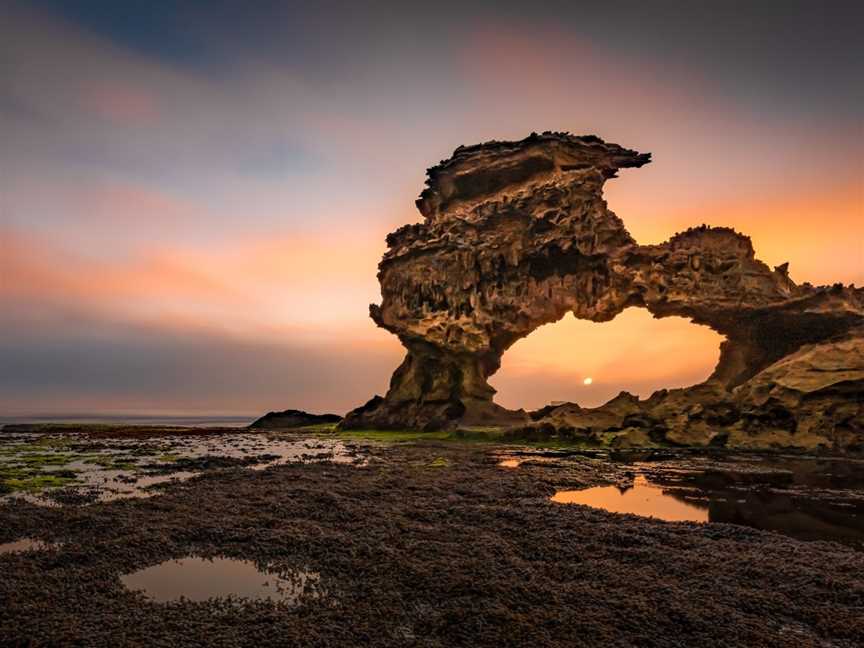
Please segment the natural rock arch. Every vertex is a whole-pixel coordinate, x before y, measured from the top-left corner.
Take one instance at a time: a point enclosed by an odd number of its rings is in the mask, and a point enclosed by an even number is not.
[[[645,398],[656,390],[688,387],[705,381],[716,366],[724,337],[707,327],[692,323],[689,319],[676,316],[655,318],[644,308],[632,307],[625,310],[610,321],[600,323],[576,318],[567,313],[560,321],[539,327],[529,335],[515,342],[503,355],[500,369],[489,377],[489,383],[497,390],[493,401],[509,409],[538,409],[553,403],[575,401],[584,407],[597,407],[614,397],[623,389]]]
[[[457,149],[451,158],[428,170],[427,186],[416,203],[425,221],[401,227],[387,237],[388,249],[378,267],[383,303],[370,306],[370,315],[378,325],[397,335],[407,350],[406,358],[393,375],[388,393],[347,414],[342,427],[437,429],[471,425],[525,425],[531,420],[523,411],[512,412],[496,405],[487,378],[499,368],[502,354],[516,341],[567,313],[598,322],[610,320],[628,306],[644,307],[657,318],[679,314],[726,336],[718,365],[706,384],[720,398],[806,345],[853,335],[860,356],[860,327],[864,326],[864,291],[855,287],[795,285],[785,265],[772,269],[756,259],[750,239],[728,228],[695,227],[659,245],[639,245],[602,198],[603,184],[621,168],[642,167],[651,156],[591,137],[548,132],[514,142],[491,142]]]

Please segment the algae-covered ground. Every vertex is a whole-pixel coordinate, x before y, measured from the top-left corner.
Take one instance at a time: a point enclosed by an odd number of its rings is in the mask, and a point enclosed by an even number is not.
[[[653,470],[657,475],[708,474],[724,461],[747,465],[734,475],[787,474],[760,459],[668,454],[655,461],[616,462],[607,454],[552,452],[496,442],[376,432],[344,434],[324,428],[283,434],[235,432],[119,435],[54,430],[14,439],[0,432],[5,482],[69,470],[77,481],[34,495],[37,482],[0,498],[0,544],[27,538],[43,541],[38,550],[0,553],[0,645],[207,646],[279,645],[478,646],[858,646],[864,643],[864,552],[851,545],[822,541],[804,541],[735,524],[670,522],[551,502],[557,489],[616,483],[625,489],[635,472]],[[157,602],[123,586],[125,575],[172,560],[193,556],[245,560],[272,574],[299,570],[316,574],[316,593],[291,602],[226,598]],[[82,456],[136,480],[185,472],[191,475],[127,497],[71,497],[76,489],[103,488],[87,482]],[[797,485],[777,476],[783,496],[794,499]],[[845,462],[843,470],[857,471],[857,464]],[[69,497],[45,497],[52,490]],[[823,492],[837,492],[830,481]]]
[[[328,439],[316,440],[313,435],[323,431],[332,432],[332,428],[310,430],[302,437],[274,432],[253,434],[241,429],[226,430],[132,427],[113,428],[103,425],[61,425],[14,426],[11,431],[0,432],[0,497],[15,498],[23,496],[43,504],[65,500],[92,501],[149,495],[173,479],[187,479],[209,470],[238,466],[261,468],[301,458],[334,460],[347,460],[345,443],[330,434]]]

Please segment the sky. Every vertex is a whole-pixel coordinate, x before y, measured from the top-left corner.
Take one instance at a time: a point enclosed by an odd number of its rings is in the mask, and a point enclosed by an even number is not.
[[[0,414],[135,413],[249,414],[288,408],[342,413],[384,391],[403,354],[399,341],[368,319],[368,304],[381,301],[375,272],[389,231],[420,218],[413,204],[423,185],[425,170],[463,144],[524,137],[532,131],[559,130],[589,134],[654,155],[652,164],[607,182],[605,198],[640,243],[657,243],[694,224],[730,225],[752,237],[759,258],[772,265],[788,261],[796,282],[864,284],[864,56],[859,34],[864,8],[859,2],[443,2],[200,2],[0,0]],[[681,318],[655,319],[630,309],[608,324],[564,319],[516,343],[491,381],[504,406],[534,408],[558,399],[596,406],[624,389],[647,397],[656,388],[690,385],[709,376],[722,338]]]

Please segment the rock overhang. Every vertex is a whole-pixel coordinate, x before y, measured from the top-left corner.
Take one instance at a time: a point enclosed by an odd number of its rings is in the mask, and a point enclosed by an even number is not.
[[[538,182],[555,173],[598,174],[604,179],[614,177],[618,169],[641,166],[651,161],[651,153],[642,153],[605,142],[595,135],[573,136],[568,133],[547,131],[541,134],[533,133],[523,140],[512,142],[495,140],[471,146],[459,146],[452,157],[427,170],[426,187],[416,202],[418,209],[427,220],[433,220],[449,212],[456,206],[465,207],[488,196],[496,196],[530,182]]]

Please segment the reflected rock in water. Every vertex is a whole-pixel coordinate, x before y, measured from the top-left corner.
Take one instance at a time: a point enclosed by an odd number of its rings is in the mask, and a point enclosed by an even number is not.
[[[668,494],[662,489],[652,484],[642,475],[636,477],[631,487],[607,486],[596,487],[579,490],[560,491],[551,497],[553,502],[569,504],[580,504],[616,513],[633,514],[669,521],[681,521],[708,522],[708,506],[700,502],[696,503],[685,501],[678,497]]]

